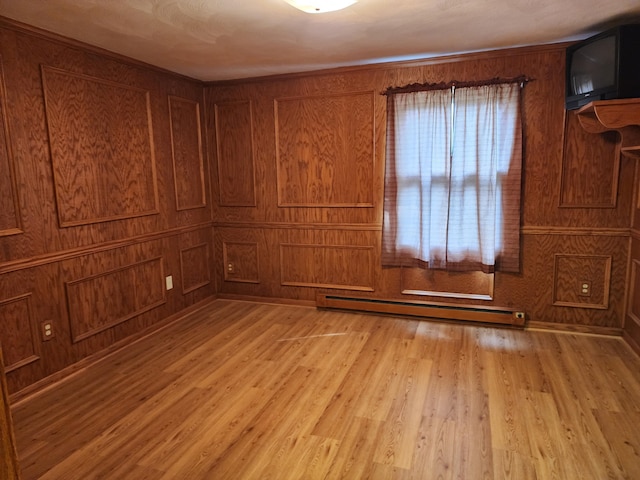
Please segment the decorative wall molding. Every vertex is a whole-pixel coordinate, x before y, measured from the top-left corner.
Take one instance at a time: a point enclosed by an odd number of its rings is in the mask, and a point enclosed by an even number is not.
[[[278,207],[317,207],[334,208],[349,207],[354,208],[373,207],[376,196],[374,190],[376,171],[375,138],[375,91],[359,91],[347,93],[310,96],[276,98],[274,102],[276,137],[276,162]]]
[[[553,305],[558,306],[580,308],[607,309],[609,305],[609,294],[611,278],[612,255],[563,254],[554,254],[553,291]],[[582,292],[583,284],[588,284],[587,292]]]
[[[0,275],[22,270],[41,266],[83,256],[148,242],[213,227],[211,222],[207,222],[188,226],[176,227],[165,230],[108,242],[55,252],[21,260],[0,264]]]
[[[374,291],[374,264],[375,250],[373,246],[347,245],[333,245],[290,243],[281,243],[280,248],[280,265],[281,285],[288,286],[327,288],[361,291]]]
[[[38,334],[38,330],[33,313],[32,300],[32,292],[6,299],[0,300],[0,330],[2,334],[0,338],[3,348],[5,371],[10,372],[40,360],[40,338]]]
[[[11,132],[9,126],[6,97],[6,90],[2,57],[0,57],[0,237],[24,233],[22,229],[22,221],[16,179],[16,170],[14,161]]]
[[[256,207],[256,186],[253,103],[249,100],[229,102],[221,102],[214,105],[215,134],[216,144],[219,200],[220,206],[231,207]]]
[[[631,260],[631,269],[628,302],[627,315],[640,326],[640,259],[635,258]]]
[[[166,295],[164,275],[164,263],[162,257],[156,257],[97,274],[66,282],[67,303],[69,311],[69,321],[72,333],[72,342],[77,343],[166,303]]]
[[[66,227],[159,214],[155,154],[149,91],[110,81],[49,66],[43,65],[41,70],[57,207],[60,226]]]
[[[175,96],[169,95],[168,99],[173,171],[174,188],[176,199],[176,209],[179,211],[205,207],[207,203],[205,188],[205,171],[202,150],[202,137],[200,116],[200,103],[191,100]],[[192,188],[196,182],[200,188]],[[200,181],[194,182],[195,177]]]
[[[211,273],[209,267],[210,263],[209,246],[206,242],[200,244],[180,249],[180,262],[182,285],[182,293],[186,294],[210,284],[210,279]]]
[[[251,283],[256,284],[260,283],[260,276],[258,246],[258,242],[240,241],[223,241],[223,258],[224,280],[228,282]]]

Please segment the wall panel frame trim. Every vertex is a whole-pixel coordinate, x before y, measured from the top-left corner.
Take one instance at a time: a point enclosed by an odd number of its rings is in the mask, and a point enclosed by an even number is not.
[[[280,273],[282,286],[326,288],[370,292],[374,291],[375,270],[374,265],[375,247],[368,245],[336,245],[293,243],[281,243],[279,247],[280,251]]]
[[[70,281],[65,282],[68,311],[73,343],[77,343],[162,305],[166,303],[166,296],[164,266],[163,257],[158,256],[96,274]],[[136,270],[155,263],[154,276],[146,278],[138,278]],[[143,290],[153,286],[154,277],[157,283],[155,286],[156,292]],[[114,293],[121,294],[121,298],[113,298]],[[160,292],[158,298],[151,296]],[[113,279],[109,284],[108,276]]]
[[[5,369],[7,373],[18,369],[34,362],[40,360],[40,339],[33,315],[32,298],[32,293],[30,292],[21,295],[6,299],[0,301],[0,311],[4,308],[8,307],[12,304],[25,303],[27,317],[26,320],[27,325],[19,325],[17,327],[21,333],[28,333],[29,341],[31,350],[30,354],[11,363],[6,362]],[[3,335],[9,334],[5,330]],[[5,348],[5,354],[9,351]],[[7,328],[5,324],[4,328]]]
[[[235,101],[219,102],[214,104],[214,113],[219,205],[223,207],[257,207],[256,178],[256,154],[254,124],[254,111],[253,100],[237,100]]]
[[[329,208],[373,208],[376,195],[374,189],[377,168],[376,155],[376,145],[375,92],[367,90],[319,95],[280,97],[274,99],[277,195],[278,207]]]
[[[640,301],[637,299],[640,298],[640,276],[640,259],[632,259],[631,264],[631,273],[630,277],[631,279],[629,289],[629,295],[627,311],[627,315],[640,326],[640,307],[636,312],[636,308],[640,306]]]
[[[556,253],[554,257],[552,306],[597,309],[605,310],[609,308],[609,297],[611,278],[611,273],[613,257],[608,255],[574,254]],[[590,293],[584,296],[579,292],[582,281],[590,282]],[[560,265],[564,262],[564,271]]]
[[[41,72],[57,209],[60,227],[68,227],[159,214],[158,190],[150,97],[148,90],[42,64]]]
[[[175,197],[177,211],[206,207],[205,172],[202,150],[202,139],[200,106],[198,102],[176,96],[168,95],[170,131]],[[183,108],[193,107],[193,124],[182,125],[177,116],[181,104]],[[192,200],[193,204],[183,203],[182,197],[193,190],[194,191]],[[185,177],[180,181],[180,173],[186,173]],[[187,133],[191,134],[191,138],[186,138]],[[192,182],[192,178],[197,178],[197,182]],[[198,188],[191,188],[197,184]],[[179,125],[183,129],[177,128]]]
[[[209,266],[210,262],[209,244],[203,243],[180,249],[180,262],[182,285],[182,293],[185,294],[192,292],[211,283]],[[189,262],[187,257],[190,253],[194,253],[198,250],[204,250],[204,258],[195,257],[193,262]],[[194,280],[191,284],[187,279]],[[191,278],[195,276],[195,279]]]
[[[4,68],[2,58],[0,55],[0,121],[2,124],[0,127],[0,161],[0,237],[24,233],[22,226],[22,219],[17,187],[15,161],[13,153],[12,138],[8,118],[6,95],[6,87],[4,75]]]

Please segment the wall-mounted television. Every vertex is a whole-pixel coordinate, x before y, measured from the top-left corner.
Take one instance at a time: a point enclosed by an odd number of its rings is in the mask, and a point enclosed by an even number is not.
[[[581,41],[567,48],[566,53],[566,97],[565,101],[567,110],[576,109],[592,101],[640,97],[640,24],[633,24],[616,27]]]

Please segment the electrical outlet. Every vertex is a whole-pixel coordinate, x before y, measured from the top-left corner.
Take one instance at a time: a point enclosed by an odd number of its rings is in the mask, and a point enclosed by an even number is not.
[[[166,290],[170,290],[173,289],[173,283],[172,276],[170,275],[168,276],[166,276],[165,280],[166,286]]]
[[[583,280],[579,282],[579,296],[587,297],[591,296],[591,282],[587,280]]]
[[[42,337],[43,341],[47,341],[51,340],[54,336],[53,325],[51,321],[45,321],[41,323],[41,327]]]

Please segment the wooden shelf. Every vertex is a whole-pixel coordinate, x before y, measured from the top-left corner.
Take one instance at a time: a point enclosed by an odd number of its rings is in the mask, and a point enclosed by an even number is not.
[[[620,142],[621,152],[629,156],[640,158],[640,97],[631,99],[625,99],[591,102],[575,112],[583,129],[590,133],[602,133],[616,130],[620,135]]]

